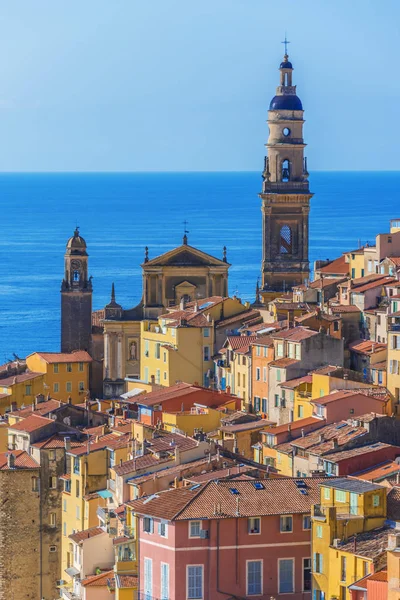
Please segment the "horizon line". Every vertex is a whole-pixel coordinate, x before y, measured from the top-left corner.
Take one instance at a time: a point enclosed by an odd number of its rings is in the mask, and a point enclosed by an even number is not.
[[[231,174],[238,173],[255,173],[260,174],[262,171],[246,169],[242,170],[168,170],[164,171],[160,170],[78,170],[56,170],[52,171],[40,170],[22,170],[0,171],[0,175],[7,175],[30,174],[28,175],[43,174],[49,175],[56,174],[94,174],[98,175],[117,174],[200,174],[218,174],[227,173]],[[398,169],[357,169],[353,170],[349,169],[319,169],[311,170],[310,173],[396,173],[400,173],[400,168]]]

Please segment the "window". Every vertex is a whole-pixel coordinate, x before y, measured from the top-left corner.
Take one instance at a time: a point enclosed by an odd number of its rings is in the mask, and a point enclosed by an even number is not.
[[[52,553],[56,552],[57,550],[57,546],[53,545],[49,546],[49,552]]]
[[[279,369],[277,369],[276,378],[277,382],[281,382],[281,370]]]
[[[369,563],[367,561],[363,561],[363,575],[364,577],[368,575],[369,573]]]
[[[161,600],[169,600],[169,564],[165,563],[161,563],[161,582],[160,586],[161,590]]]
[[[303,407],[304,406],[300,405],[298,407],[298,418],[303,418]]]
[[[86,391],[85,390],[85,385],[83,381],[81,381],[80,383],[79,381],[78,388],[80,392]]]
[[[80,464],[79,459],[78,457],[74,457],[74,474],[79,474],[80,472]]]
[[[204,328],[203,331],[203,336],[208,338],[209,336],[210,338],[210,329],[208,328]]]
[[[160,369],[156,369],[155,383],[158,384],[160,384],[161,378]]]
[[[280,531],[283,532],[292,532],[293,530],[293,520],[292,516],[286,516],[286,515],[280,517]]]
[[[166,380],[167,378],[167,372],[164,371],[163,375],[163,379]]]
[[[161,537],[167,538],[168,536],[168,524],[165,522],[160,522],[158,526],[158,532]]]
[[[144,370],[144,381],[147,382],[149,381],[149,371],[148,367],[145,367]]]
[[[187,599],[203,599],[203,566],[201,565],[194,566],[188,565],[187,568]]]
[[[257,367],[256,370],[256,380],[259,381],[260,381],[261,377],[260,373],[261,371],[259,367]]]
[[[67,525],[65,521],[63,524],[63,535],[66,536],[67,534]]]
[[[80,484],[79,480],[76,480],[76,497],[79,497],[80,493]]]
[[[79,372],[83,372],[84,370],[84,364],[83,362],[79,362],[78,364],[78,368]]]
[[[268,349],[265,345],[263,348],[263,356],[266,357],[268,356]]]
[[[318,538],[322,538],[323,536],[323,532],[322,527],[321,525],[317,525],[316,528],[316,537]]]
[[[152,580],[152,559],[144,557],[144,600],[151,600],[152,596],[152,587],[153,589]]]
[[[66,366],[66,371],[68,372],[72,372],[72,365],[71,363],[67,363]]]
[[[311,516],[309,515],[304,515],[303,518],[303,530],[310,530],[311,528]]]
[[[201,521],[190,521],[189,524],[189,538],[196,538],[200,537],[201,527]]]
[[[291,343],[288,343],[288,357],[290,358],[294,358],[295,356],[295,344]]]
[[[256,396],[254,398],[254,410],[255,412],[259,412],[260,410],[260,398]]]
[[[346,502],[346,495],[345,491],[341,490],[336,490],[336,501],[339,502],[343,503]]]
[[[59,383],[54,383],[53,387],[53,391],[56,393],[60,392],[59,391]]]
[[[239,372],[237,375],[237,384],[239,388],[240,386],[241,379],[240,376],[241,375]]]
[[[143,522],[143,531],[147,533],[152,534],[154,531],[154,522],[152,518],[148,517],[144,517]]]
[[[49,479],[49,488],[52,489],[57,489],[57,477],[53,476],[52,475]]]
[[[346,581],[346,558],[347,557],[343,556],[341,558],[341,571],[340,569],[341,575],[341,581]]]
[[[303,591],[311,591],[312,587],[311,586],[312,577],[311,579],[311,558],[303,558]]]
[[[379,507],[380,503],[380,496],[378,494],[374,494],[372,497],[372,501],[373,507]]]
[[[266,382],[267,380],[267,368],[265,367],[263,367],[263,382]]]
[[[262,411],[263,413],[267,413],[267,400],[266,398],[262,398]]]
[[[166,363],[167,361],[167,354],[165,351],[163,354],[163,362]]]
[[[65,498],[63,501],[63,512],[67,512],[67,502]]]
[[[49,526],[52,527],[56,527],[56,513],[52,512],[50,512],[49,515]]]
[[[203,355],[204,361],[209,361],[210,359],[210,347],[208,346],[204,346],[203,349]]]
[[[53,372],[57,374],[58,372],[59,374],[59,365],[58,363],[54,363],[53,366]]]
[[[284,352],[283,347],[283,343],[278,343],[276,347],[277,351],[277,357],[283,357]]]
[[[56,459],[56,450],[52,449],[53,450],[49,450],[49,461],[54,462]]]
[[[156,343],[155,346],[155,358],[158,359],[160,358],[160,347],[161,347],[160,343]]]
[[[247,561],[247,595],[262,595],[262,563],[261,559],[256,561]]]
[[[246,358],[244,355],[242,358],[242,365],[245,366],[246,366]]]
[[[346,587],[342,586],[340,586],[339,599],[340,600],[346,600]]]
[[[251,534],[260,534],[261,532],[261,520],[258,516],[253,518],[249,518],[248,521],[248,533]]]
[[[38,477],[32,477],[31,480],[31,488],[33,492],[37,492],[39,491],[39,487],[38,482],[39,481]]]
[[[32,386],[30,385],[26,385],[25,388],[25,394],[27,395],[31,395],[32,393]]]
[[[274,396],[274,405],[275,407],[279,407],[280,403],[279,396],[280,395],[276,394]]]
[[[67,382],[66,385],[66,391],[68,392],[72,392],[72,382]]]
[[[285,225],[281,228],[280,233],[280,254],[291,254],[292,252],[292,233],[291,228],[287,225]]]
[[[279,593],[294,593],[294,559],[278,559],[279,567]]]
[[[324,499],[326,500],[330,500],[331,496],[330,492],[330,488],[324,488]]]
[[[78,519],[79,521],[80,517],[80,508],[78,504],[76,507],[76,519]]]
[[[314,553],[314,572],[317,573],[323,573],[323,558],[322,554],[318,553]]]
[[[260,346],[256,346],[256,356],[260,356],[261,354],[261,348]]]

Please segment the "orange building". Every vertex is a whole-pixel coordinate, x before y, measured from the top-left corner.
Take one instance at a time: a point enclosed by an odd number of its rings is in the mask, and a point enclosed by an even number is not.
[[[268,364],[274,360],[274,346],[272,338],[267,335],[259,338],[251,345],[252,383],[251,387],[252,393],[251,403],[253,412],[262,414],[267,417],[268,405]]]

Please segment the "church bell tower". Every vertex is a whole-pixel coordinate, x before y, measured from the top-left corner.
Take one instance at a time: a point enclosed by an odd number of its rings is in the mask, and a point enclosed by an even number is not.
[[[264,299],[276,297],[277,293],[288,291],[294,286],[305,282],[309,277],[308,239],[309,235],[309,207],[312,194],[309,189],[307,163],[304,153],[305,145],[303,138],[303,108],[292,81],[293,67],[286,51],[280,67],[280,83],[270,104],[268,115],[269,137],[266,145],[267,153],[264,165],[262,191],[260,195],[262,202],[263,243],[262,262],[262,294]]]
[[[92,282],[88,275],[88,258],[86,242],[81,236],[77,227],[73,236],[68,240],[64,260],[64,277],[61,287],[61,352],[71,352],[77,350],[90,350],[92,321]]]

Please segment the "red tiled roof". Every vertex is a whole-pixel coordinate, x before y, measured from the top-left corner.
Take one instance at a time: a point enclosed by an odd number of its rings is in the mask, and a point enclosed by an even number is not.
[[[248,347],[251,343],[256,341],[258,336],[252,335],[248,336],[228,336],[227,340],[233,351],[234,350],[235,351],[239,349],[244,347]]]
[[[273,345],[273,340],[270,334],[266,334],[268,335],[263,335],[259,337],[253,342],[251,344],[253,347],[257,346],[261,346],[272,347]]]
[[[83,587],[103,587],[107,586],[109,580],[114,578],[114,570],[109,571],[105,572],[98,575],[93,575],[87,577],[80,582]]]
[[[303,448],[312,454],[321,455],[330,453],[334,450],[341,446],[345,446],[349,442],[357,438],[367,435],[367,430],[363,427],[354,426],[345,421],[342,421],[327,425],[319,429],[309,433],[290,442],[291,446]],[[280,449],[280,445],[276,447]]]
[[[257,473],[258,469],[255,467],[247,466],[233,465],[230,467],[209,471],[205,473],[197,474],[190,476],[183,475],[183,478],[190,482],[197,483],[203,483],[207,481],[214,480],[218,480],[229,477],[238,476],[242,476],[247,473]]]
[[[388,544],[388,534],[392,532],[393,530],[384,527],[379,529],[374,529],[370,531],[357,534],[356,541],[353,535],[345,541],[347,542],[339,545],[338,549],[342,552],[348,552],[348,553],[367,558],[375,559],[381,554],[386,553],[386,549]]]
[[[328,460],[335,463],[341,462],[342,460],[346,460],[353,457],[367,454],[372,453],[388,448],[393,448],[395,453],[397,451],[397,455],[400,456],[400,447],[380,442],[376,442],[365,446],[354,448],[347,450],[342,450],[338,452],[333,453],[324,455],[324,459]]]
[[[55,434],[45,439],[31,444],[33,446],[40,449],[54,449],[61,448],[65,447],[65,437],[68,437],[67,433],[66,435]],[[70,439],[70,444],[72,448],[80,447],[86,445],[86,442],[78,441]]]
[[[68,536],[69,538],[70,539],[76,543],[79,543],[83,541],[102,534],[106,532],[102,528],[98,527],[93,527],[88,529],[77,532]]]
[[[218,328],[222,328],[235,323],[241,322],[243,326],[246,322],[253,320],[258,317],[261,318],[260,312],[255,309],[248,309],[241,313],[237,314],[225,319],[219,321],[216,326]]]
[[[242,431],[254,430],[261,429],[272,424],[273,422],[267,420],[262,419],[256,420],[250,422],[234,424],[235,425],[223,425],[219,427],[220,430],[227,433],[238,433]]]
[[[351,474],[354,477],[368,481],[375,482],[391,476],[396,473],[400,471],[400,465],[394,461],[386,461],[363,471]]]
[[[363,293],[364,291],[368,291],[369,289],[373,289],[384,285],[388,285],[392,283],[397,281],[397,280],[391,277],[385,277],[384,279],[380,279],[376,281],[372,281],[363,285],[356,287],[355,289],[351,288],[349,292],[356,293]]]
[[[353,305],[332,305],[331,308],[331,312],[335,314],[336,313],[340,314],[343,313],[360,313],[361,311],[357,306]]]
[[[325,274],[349,274],[349,264],[345,262],[345,257],[343,254],[342,256],[334,260],[329,264],[325,266],[318,269],[319,272]]]
[[[20,374],[10,376],[6,378],[0,379],[0,383],[1,387],[8,387],[12,385],[22,383],[40,377],[44,377],[44,373],[29,372],[25,372]]]
[[[36,430],[51,424],[55,422],[53,420],[39,415],[32,414],[32,415],[13,425],[8,428],[11,430],[15,430],[30,433]]]
[[[117,586],[118,589],[122,589],[133,588],[138,586],[139,580],[138,576],[134,575],[126,574],[115,574],[115,578]]]
[[[99,438],[96,442],[96,438],[91,438],[89,442],[87,442],[82,445],[78,447],[73,448],[67,453],[77,456],[83,455],[88,453],[88,443],[89,445],[89,451],[92,452],[105,449],[106,448],[116,449],[121,448],[126,448],[130,443],[130,435],[126,434],[121,436],[113,433],[110,433],[103,436],[99,436]]]
[[[305,375],[305,376],[286,381],[279,384],[279,386],[284,388],[293,389],[295,388],[302,383],[312,383],[312,375]]]
[[[360,354],[373,354],[377,352],[382,351],[387,349],[387,344],[378,342],[374,342],[370,340],[363,340],[354,342],[349,345],[350,350],[356,352]]]
[[[128,461],[126,461],[121,464],[115,466],[111,469],[119,476],[127,475],[129,474],[158,465],[163,465],[163,467],[168,466],[164,463],[171,463],[172,461],[171,456],[162,459],[156,457],[152,454],[144,454]]]
[[[284,368],[296,363],[299,363],[300,361],[296,359],[286,358],[281,358],[276,360],[269,363],[269,366]]]
[[[319,333],[313,330],[300,326],[292,328],[283,330],[272,334],[273,339],[278,340],[282,339],[283,340],[288,340],[292,342],[298,342],[307,339],[316,335]]]
[[[311,403],[320,405],[324,406],[333,402],[339,401],[347,398],[351,398],[357,396],[361,396],[365,397],[367,396],[371,396],[371,394],[365,394],[359,390],[337,390],[325,396],[317,398],[311,400]],[[378,401],[385,403],[387,399],[374,396]]]
[[[160,389],[137,397],[136,402],[141,405],[147,406],[151,406],[162,403],[168,400],[201,392],[204,394],[209,396],[210,400],[208,406],[212,406],[214,398],[218,400],[218,404],[220,403],[222,398],[225,397],[227,401],[235,398],[228,394],[221,394],[212,390],[200,386],[182,382],[169,387]],[[202,402],[204,405],[204,397]]]
[[[44,415],[48,414],[63,404],[61,401],[54,399],[50,399],[48,400],[24,407],[7,414],[20,417],[26,417],[31,414]],[[1,386],[1,379],[0,384]]]
[[[321,419],[314,417],[309,417],[300,419],[291,423],[287,423],[279,426],[267,428],[260,433],[264,433],[273,435],[282,433],[288,431],[295,431],[302,428],[312,424],[320,423],[322,427],[326,423],[325,419]]]
[[[65,363],[88,362],[92,362],[92,359],[89,354],[85,351],[76,351],[69,353],[58,353],[40,352],[36,352],[31,355],[37,354],[39,356],[49,364],[56,363]]]
[[[146,497],[126,503],[138,514],[148,515],[169,520],[212,519],[232,518],[236,517],[238,512],[241,517],[283,514],[309,514],[312,505],[319,502],[320,494],[319,484],[326,479],[318,478],[304,478],[306,494],[301,494],[293,478],[288,478],[257,480],[262,486],[260,490],[254,485],[256,481],[247,479],[212,481],[202,485],[194,490],[186,488],[180,488],[158,493],[151,497]],[[233,488],[239,493],[231,493]],[[218,506],[218,514],[216,514],[216,506]]]
[[[14,450],[11,452],[4,452],[0,453],[0,470],[20,470],[39,469],[40,465],[26,452],[21,450]],[[14,468],[8,466],[8,457],[9,453],[13,455],[15,459]]]

